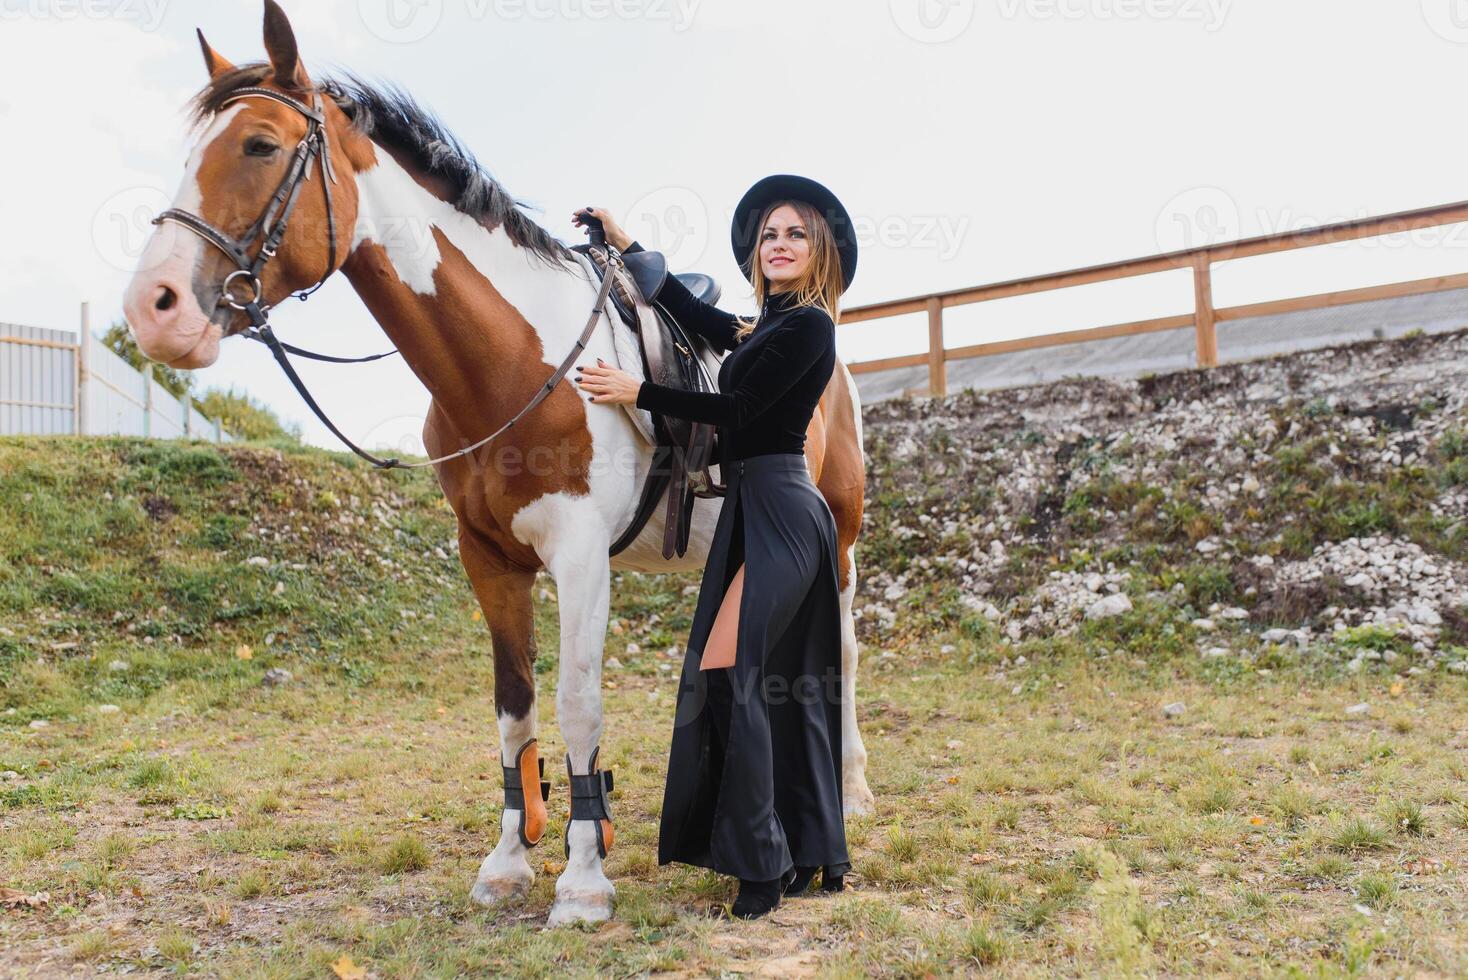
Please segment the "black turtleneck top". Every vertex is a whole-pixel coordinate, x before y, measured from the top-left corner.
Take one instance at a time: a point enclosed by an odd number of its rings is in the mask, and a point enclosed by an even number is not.
[[[723,358],[718,375],[719,392],[687,392],[644,380],[635,405],[655,412],[719,426],[721,452],[726,459],[743,459],[767,453],[803,453],[807,427],[835,366],[834,323],[819,307],[794,305],[792,293],[770,295],[753,331],[740,343],[734,337],[739,324],[735,316],[699,300],[670,272],[654,298],[686,329],[707,339],[717,350],[732,351]],[[634,241],[625,251],[638,251],[642,247]]]

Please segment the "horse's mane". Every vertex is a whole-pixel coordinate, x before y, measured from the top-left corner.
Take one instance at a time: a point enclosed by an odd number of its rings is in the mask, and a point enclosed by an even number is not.
[[[427,173],[444,178],[455,191],[454,208],[472,217],[504,228],[512,241],[553,264],[576,263],[571,249],[520,210],[527,202],[517,201],[477,160],[435,115],[394,82],[373,84],[350,72],[342,72],[342,78],[328,77],[317,85],[351,120],[355,129],[376,142],[402,152]],[[195,126],[203,124],[220,109],[228,95],[242,87],[262,84],[274,71],[268,62],[242,64],[211,79],[190,101],[190,119]]]

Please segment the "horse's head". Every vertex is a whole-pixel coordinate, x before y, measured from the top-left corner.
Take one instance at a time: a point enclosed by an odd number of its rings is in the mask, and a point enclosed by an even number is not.
[[[254,298],[266,309],[297,291],[313,287],[339,268],[351,246],[358,202],[351,153],[343,151],[361,138],[333,99],[317,91],[305,72],[288,19],[274,0],[265,0],[264,43],[270,61],[236,67],[217,54],[199,32],[199,40],[210,79],[193,104],[202,132],[189,157],[180,190],[150,238],[124,298],[125,315],[141,351],[149,358],[182,368],[206,367],[217,360],[220,340],[251,325],[244,307]],[[282,212],[289,217],[279,241],[262,256],[272,229],[278,231]]]

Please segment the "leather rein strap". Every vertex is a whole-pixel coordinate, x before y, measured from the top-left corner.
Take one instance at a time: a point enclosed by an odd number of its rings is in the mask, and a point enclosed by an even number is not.
[[[604,314],[602,307],[606,300],[610,286],[610,277],[606,277],[598,293],[597,300],[579,337],[571,350],[548,379],[525,406],[508,421],[487,436],[468,446],[455,452],[420,462],[405,463],[396,458],[381,459],[355,445],[337,428],[323,412],[300,379],[281,344],[270,329],[267,322],[256,328],[260,338],[270,349],[286,375],[315,414],[344,444],[378,468],[412,469],[426,467],[468,455],[486,444],[516,423],[519,419],[542,401],[567,374],[576,359],[584,349],[596,325]]]
[[[363,363],[391,356],[396,350],[354,359],[314,353],[279,341],[270,327],[268,313],[274,305],[265,303],[260,276],[266,264],[275,256],[304,183],[310,179],[311,166],[319,157],[328,227],[329,256],[326,272],[313,286],[292,295],[304,301],[336,271],[337,237],[330,185],[338,182],[331,162],[320,90],[313,90],[311,106],[280,92],[257,86],[240,87],[220,104],[253,97],[273,99],[300,112],[307,119],[307,132],[297,145],[289,169],[261,215],[239,239],[229,235],[199,216],[179,208],[167,208],[151,221],[156,225],[170,219],[193,232],[223,252],[238,267],[224,278],[218,303],[246,313],[252,325],[238,335],[265,344],[293,386],[319,420],[353,452],[380,469],[428,467],[467,455],[497,437],[543,400],[566,375],[585,346],[603,312],[614,276],[604,275],[593,309],[575,345],[545,384],[517,414],[490,435],[453,453],[416,463],[405,463],[396,458],[381,458],[354,444],[325,414],[291,364],[288,353],[330,363]],[[250,296],[237,298],[232,291],[237,280],[245,277]],[[249,255],[249,246],[263,235],[260,248],[252,260]],[[609,260],[621,267],[620,255],[609,248]]]

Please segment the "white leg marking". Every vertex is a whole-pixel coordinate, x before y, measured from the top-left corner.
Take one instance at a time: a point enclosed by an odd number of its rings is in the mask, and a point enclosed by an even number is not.
[[[506,808],[502,815],[499,842],[482,863],[471,893],[472,900],[482,904],[488,904],[510,897],[524,896],[533,882],[534,874],[528,858],[529,851],[519,839],[520,810]],[[517,720],[508,715],[498,715],[502,765],[514,765],[514,754],[524,742],[536,734],[537,710],[534,701],[526,718]],[[539,792],[539,786],[526,785],[525,793]]]
[[[592,498],[556,494],[543,497],[516,513],[511,530],[522,540],[531,541],[556,583],[560,628],[560,658],[556,700],[559,725],[576,775],[588,774],[591,751],[599,746],[603,730],[601,675],[610,593],[609,537],[605,522]],[[556,883],[556,899],[547,923],[553,926],[576,921],[602,921],[610,917],[615,888],[605,875],[596,842],[597,823],[587,820],[571,821],[566,834],[571,846],[566,867]],[[597,762],[605,769],[608,760],[600,756]],[[563,760],[557,760],[557,772],[563,772]]]

